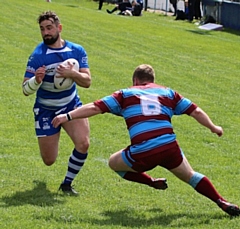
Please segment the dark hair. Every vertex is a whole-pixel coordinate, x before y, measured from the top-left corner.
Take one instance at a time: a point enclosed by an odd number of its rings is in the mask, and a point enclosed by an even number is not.
[[[52,19],[55,24],[58,25],[60,22],[60,20],[56,13],[51,11],[46,11],[41,14],[39,16],[37,20],[38,23],[40,24],[42,21]]]
[[[141,82],[154,82],[155,76],[155,72],[152,66],[145,64],[141,64],[143,65],[139,65],[135,70],[133,74],[133,79],[136,78]]]

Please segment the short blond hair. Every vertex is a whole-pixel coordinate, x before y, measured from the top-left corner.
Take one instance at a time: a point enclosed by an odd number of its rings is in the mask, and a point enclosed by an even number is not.
[[[139,65],[134,71],[132,79],[133,77],[133,79],[137,78],[140,82],[154,82],[155,76],[155,72],[152,66],[147,64],[143,64]]]

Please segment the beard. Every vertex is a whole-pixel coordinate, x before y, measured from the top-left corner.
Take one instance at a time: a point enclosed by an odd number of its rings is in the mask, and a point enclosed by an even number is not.
[[[43,40],[44,44],[48,45],[52,45],[58,40],[59,36],[59,34],[55,35],[57,36],[53,36],[49,38],[43,38]]]

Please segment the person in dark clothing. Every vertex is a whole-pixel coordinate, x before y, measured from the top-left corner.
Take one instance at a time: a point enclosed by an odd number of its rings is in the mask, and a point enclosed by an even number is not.
[[[132,15],[135,16],[140,16],[142,12],[142,6],[135,0],[133,1],[132,2],[132,7],[133,11],[132,9]]]
[[[174,13],[173,11],[174,14],[171,16],[176,16],[177,14],[177,0],[170,0],[170,2],[172,5],[174,9]]]
[[[195,19],[198,20],[200,20],[202,18],[201,14],[201,10],[200,3],[201,5],[201,0],[195,0],[195,6],[194,7],[195,11],[194,9],[195,13],[194,16],[195,14]]]
[[[195,0],[188,0],[188,21],[191,22],[193,21],[193,18],[195,14]]]
[[[124,1],[117,4],[116,7],[115,6],[112,10],[108,10],[107,8],[106,12],[107,10],[107,13],[111,14],[116,11],[120,11],[119,15],[120,14],[123,14],[124,16],[124,12],[128,9],[133,7],[132,6],[131,4],[128,0],[124,0]]]
[[[104,0],[99,0],[99,3],[98,10],[101,10],[103,5]]]
[[[127,9],[124,14],[124,15],[129,16],[140,16],[142,12],[142,6],[135,0],[133,0],[131,6],[132,4],[132,8],[131,9]]]
[[[141,10],[143,10],[143,0],[136,0],[138,4],[139,3],[141,7]]]

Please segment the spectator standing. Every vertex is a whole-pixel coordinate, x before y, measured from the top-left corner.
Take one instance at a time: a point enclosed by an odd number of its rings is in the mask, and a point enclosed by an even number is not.
[[[104,2],[104,0],[99,0],[99,3],[98,10],[101,10]]]
[[[194,14],[194,18],[197,20],[201,20],[202,17],[201,12],[201,0],[195,0],[195,5]]]
[[[170,2],[172,5],[174,9],[173,15],[171,16],[176,16],[177,14],[177,0],[170,0]]]
[[[188,0],[188,21],[191,22],[192,22],[195,14],[195,0]]]

